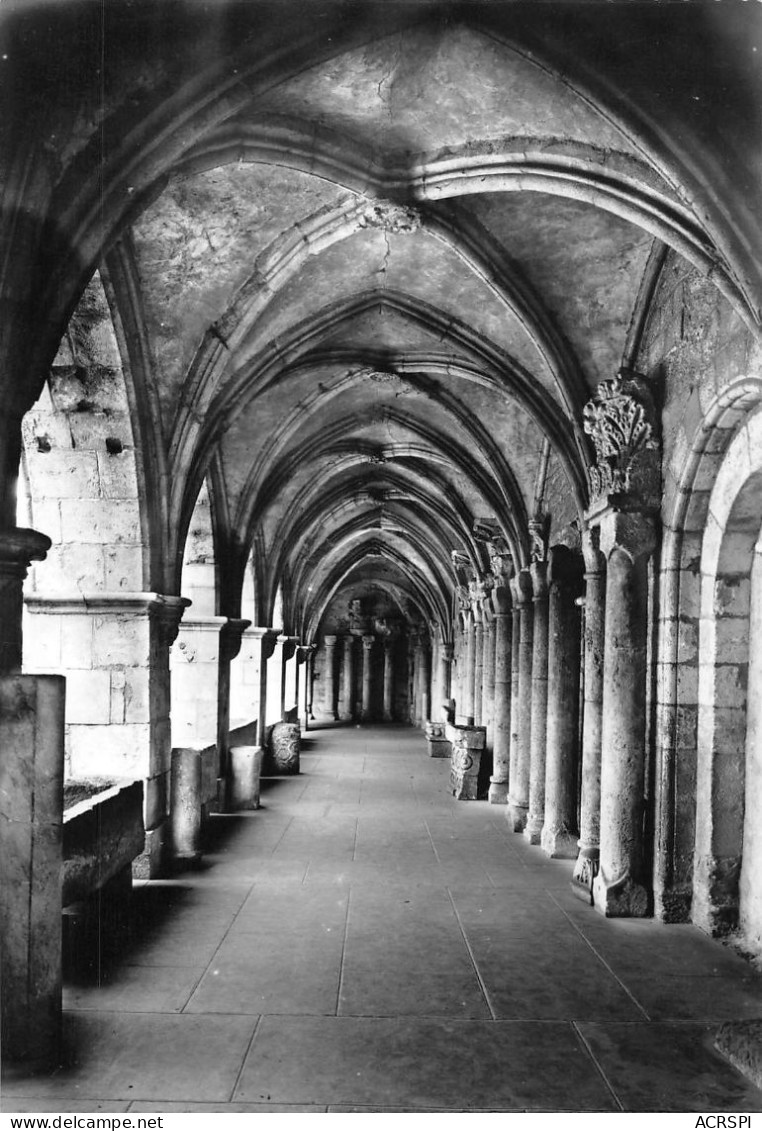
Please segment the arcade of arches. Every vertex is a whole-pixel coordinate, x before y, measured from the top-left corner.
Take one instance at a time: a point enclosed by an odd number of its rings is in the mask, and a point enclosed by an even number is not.
[[[298,4],[114,1],[2,5],[1,221],[0,602],[3,743],[0,835],[11,844],[9,815],[29,832],[4,851],[4,1025],[23,1056],[29,1027],[55,1029],[58,873],[37,863],[62,823],[56,765],[70,781],[141,782],[143,835],[133,868],[154,878],[172,870],[182,836],[172,824],[187,789],[201,811],[254,804],[256,761],[278,723],[404,721],[426,729],[431,752],[482,758],[479,779],[459,786],[494,807],[543,854],[569,859],[569,878],[596,913],[694,923],[713,935],[735,934],[752,953],[762,949],[762,722],[760,715],[762,580],[762,228],[759,223],[762,26],[759,5],[383,2]],[[199,752],[206,797],[184,779],[182,751]]]

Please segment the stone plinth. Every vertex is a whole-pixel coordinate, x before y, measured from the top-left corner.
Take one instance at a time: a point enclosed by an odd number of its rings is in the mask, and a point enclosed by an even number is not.
[[[269,772],[280,775],[294,775],[299,773],[300,765],[301,730],[298,723],[281,722],[276,724],[272,727],[269,743],[267,765]]]
[[[0,977],[2,981],[1,1036],[4,1059],[43,1065],[57,1063],[60,1047],[62,972],[61,903],[65,680],[59,676],[16,675],[0,679],[0,915]]]
[[[451,745],[451,786],[453,794],[457,800],[477,800],[477,785],[482,753],[485,747],[486,731],[484,727],[450,725],[446,727],[446,737]]]
[[[445,729],[445,724],[442,722],[427,722],[425,728],[425,732],[429,756],[436,758],[451,758],[451,745],[446,736]]]
[[[255,810],[260,807],[260,781],[263,753],[262,746],[239,746],[231,748],[231,777],[229,795],[229,807],[232,811]]]
[[[202,756],[200,751],[192,748],[172,749],[171,762],[170,818],[173,859],[177,867],[191,866],[201,859],[202,791]]]

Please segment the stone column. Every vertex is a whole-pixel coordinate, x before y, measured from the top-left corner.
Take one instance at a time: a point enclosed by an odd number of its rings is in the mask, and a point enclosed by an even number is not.
[[[355,637],[350,633],[345,636],[343,640],[344,655],[343,694],[342,699],[341,718],[351,722],[354,718],[355,684]]]
[[[191,748],[181,748],[172,750],[170,789],[170,816],[173,858],[176,868],[192,867],[201,860],[202,798],[202,756],[199,750]]]
[[[286,721],[287,717],[296,707],[296,653],[298,638],[294,636],[279,635],[278,642],[281,649],[281,679],[280,712],[278,721]],[[290,721],[298,721],[296,718]]]
[[[336,707],[335,655],[337,640],[337,635],[328,635],[324,637],[325,653],[324,661],[325,669],[325,685],[324,700],[326,711],[336,721],[339,717]]]
[[[518,670],[516,723],[515,768],[511,766],[511,776],[508,817],[515,832],[521,832],[525,828],[529,803],[529,791],[532,723],[531,702],[532,680],[533,626],[532,582],[529,570],[523,569],[511,583],[514,602],[514,626],[518,621]]]
[[[217,742],[219,797],[224,796],[224,784],[229,775],[230,749],[231,685],[231,664],[240,652],[243,634],[250,625],[251,621],[238,618],[228,618],[220,633],[219,664],[218,673]]]
[[[531,689],[531,726],[529,788],[529,806],[524,835],[531,845],[540,843],[545,814],[545,774],[548,678],[548,605],[547,561],[533,561],[531,568],[534,612],[533,619],[533,640]]]
[[[431,693],[430,689],[431,671],[431,660],[429,648],[429,642],[426,636],[422,635],[420,641],[420,661],[419,676],[421,725],[425,727],[426,723],[430,721],[431,709]]]
[[[548,573],[549,593],[548,612],[548,683],[546,749],[545,818],[541,836],[542,849],[551,857],[577,859],[577,780],[579,744],[580,610],[576,602],[582,587],[582,558],[564,546],[551,549]]]
[[[2,938],[0,953],[2,1044],[4,1058],[42,1067],[59,1065],[62,979],[61,962],[61,910],[65,679],[59,676],[14,675],[0,678],[0,923]]]
[[[307,664],[305,706],[306,713],[305,722],[305,729],[307,729],[307,721],[315,719],[313,708],[314,688],[314,669],[315,657],[317,650],[317,645],[313,644],[308,646],[310,650]]]
[[[480,601],[475,601],[474,606],[474,703],[473,709],[474,725],[483,726],[483,682],[484,660],[484,616]]]
[[[310,654],[310,647],[299,644],[296,650],[296,691],[297,721],[301,723],[304,718],[306,730],[306,714],[308,662]]]
[[[454,646],[452,642],[440,643],[439,652],[439,672],[438,685],[440,697],[440,702],[435,705],[435,713],[444,719],[447,715],[445,704],[451,698],[452,682],[452,665],[454,657]]]
[[[603,681],[605,606],[605,560],[598,546],[599,530],[583,535],[583,550],[585,558],[584,637],[584,689],[579,854],[574,868],[572,887],[582,898],[592,903],[593,882],[599,867],[601,780],[601,747],[603,716]]]
[[[275,653],[279,635],[277,629],[256,626],[248,631],[255,638],[257,652],[259,679],[257,710],[256,747],[264,750],[266,742],[266,734],[268,711],[267,703],[268,697],[268,662]]]
[[[394,640],[391,636],[383,639],[384,655],[383,702],[383,720],[389,722],[393,721],[394,709],[393,699],[394,683]]]
[[[362,681],[362,698],[361,717],[362,721],[368,721],[371,717],[371,653],[375,639],[374,635],[367,634],[362,636],[363,654]]]
[[[473,612],[469,611],[466,615],[464,636],[465,650],[465,659],[461,692],[462,700],[461,709],[458,713],[458,718],[464,719],[461,725],[474,726],[475,659],[475,626]]]
[[[483,660],[482,683],[482,707],[481,711],[482,723],[486,731],[486,740],[485,751],[492,755],[494,742],[494,728],[493,723],[494,713],[495,667],[495,627],[491,605],[489,598],[485,598],[482,611],[483,623]]]
[[[508,804],[510,766],[512,695],[512,608],[510,590],[506,587],[498,585],[492,592],[494,644],[493,748],[493,770],[491,778],[488,799],[491,804]]]
[[[23,583],[31,562],[44,560],[51,545],[51,540],[45,535],[29,529],[15,528],[0,531],[0,673],[19,671],[22,665],[22,633]]]
[[[646,696],[648,591],[647,586],[648,557],[657,544],[654,519],[639,513],[623,513],[608,507],[596,522],[600,529],[600,547],[607,560],[605,611],[601,791],[600,869],[592,887],[595,906],[607,916],[646,916],[650,911],[650,896],[646,886],[643,834],[643,812],[645,773]]]

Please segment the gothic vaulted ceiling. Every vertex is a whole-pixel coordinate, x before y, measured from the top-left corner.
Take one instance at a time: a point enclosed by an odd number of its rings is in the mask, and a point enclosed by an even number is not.
[[[172,487],[168,521],[179,552],[201,484],[209,482],[220,545],[239,571],[254,547],[260,619],[266,621],[280,583],[297,631],[312,629],[339,586],[375,574],[410,597],[425,618],[444,619],[451,604],[453,550],[486,567],[483,545],[474,539],[475,520],[496,520],[517,564],[527,562],[527,517],[547,511],[556,539],[577,522],[586,502],[588,450],[581,410],[597,383],[636,361],[639,335],[665,248],[670,247],[715,281],[752,326],[757,324],[760,292],[749,186],[757,182],[759,151],[745,142],[758,126],[759,95],[750,98],[758,20],[742,24],[727,5],[465,4],[117,3],[57,5],[10,23],[16,104],[35,101],[25,69],[44,38],[48,71],[34,86],[56,169],[49,205],[61,241],[77,255],[55,273],[56,294],[41,288],[54,336],[96,267],[123,329],[122,348]],[[728,156],[740,172],[726,190]]]

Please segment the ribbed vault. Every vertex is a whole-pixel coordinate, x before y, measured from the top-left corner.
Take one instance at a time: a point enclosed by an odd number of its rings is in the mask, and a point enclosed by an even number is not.
[[[667,247],[710,276],[749,325],[756,325],[760,289],[742,201],[735,211],[717,195],[724,146],[738,156],[740,121],[725,141],[689,115],[686,90],[672,88],[654,61],[648,12],[619,9],[643,52],[634,61],[597,11],[513,4],[510,22],[500,5],[374,4],[324,6],[313,27],[302,5],[220,3],[215,15],[192,4],[155,8],[117,3],[101,19],[105,87],[73,109],[61,76],[86,72],[88,5],[70,4],[49,25],[77,56],[51,64],[46,81],[59,94],[33,103],[46,120],[57,164],[47,178],[20,150],[5,198],[26,197],[25,228],[13,225],[2,279],[36,304],[34,341],[19,336],[17,403],[32,402],[83,287],[100,266],[143,453],[151,586],[180,593],[185,542],[202,486],[209,484],[220,612],[233,617],[252,583],[258,620],[268,623],[281,590],[286,631],[309,639],[344,588],[382,580],[399,608],[444,626],[451,617],[458,583],[452,554],[476,577],[489,570],[487,550],[473,529],[491,530],[519,569],[529,564],[531,519],[543,518],[550,543],[572,539],[588,500],[589,449],[581,411],[596,387],[634,357]],[[705,13],[666,17],[698,55],[717,38],[715,22]],[[20,18],[9,25],[10,43],[24,56],[29,26]],[[727,89],[727,74],[704,73],[707,90]],[[69,111],[77,121],[63,139],[53,128]],[[175,53],[154,49],[171,29]],[[742,103],[742,71],[730,97]]]

